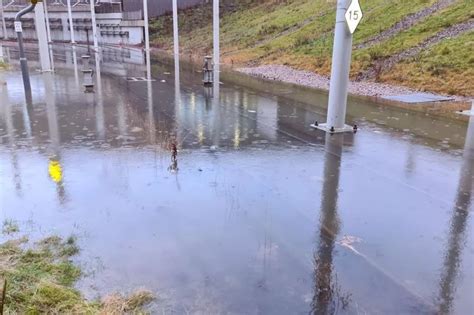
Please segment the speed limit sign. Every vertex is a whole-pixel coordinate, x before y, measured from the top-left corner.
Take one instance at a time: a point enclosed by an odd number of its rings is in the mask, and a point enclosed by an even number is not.
[[[353,34],[360,22],[363,16],[361,8],[359,2],[359,0],[352,0],[352,2],[348,8],[345,15],[346,20],[350,33]]]

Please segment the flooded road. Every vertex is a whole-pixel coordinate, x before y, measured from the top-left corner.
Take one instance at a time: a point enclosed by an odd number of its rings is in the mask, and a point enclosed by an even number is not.
[[[5,86],[0,86],[0,194],[1,218],[19,221],[22,232],[38,237],[56,234],[78,236],[81,252],[77,260],[87,273],[78,285],[91,299],[114,291],[129,291],[141,286],[155,291],[158,297],[152,313],[251,314],[470,314],[474,308],[474,256],[472,204],[474,122],[468,124],[377,106],[355,99],[349,100],[348,121],[360,125],[359,133],[329,136],[308,126],[315,121],[324,121],[327,96],[312,90],[260,81],[231,73],[222,73],[220,89],[203,88],[200,74],[185,66],[176,79],[173,65],[154,60],[149,75],[141,57],[126,51],[106,51],[95,73],[95,93],[83,93],[82,76],[70,51],[58,51],[56,73],[32,73],[33,104],[25,104],[20,72],[4,73]]]

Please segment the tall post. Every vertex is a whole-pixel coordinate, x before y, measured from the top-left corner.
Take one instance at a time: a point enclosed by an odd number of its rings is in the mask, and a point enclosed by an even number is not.
[[[175,62],[177,59],[179,63],[179,38],[178,19],[178,11],[177,0],[173,0],[172,4],[173,10],[173,34],[174,44],[174,48]],[[178,58],[175,57],[178,56]]]
[[[52,43],[53,42],[51,33],[49,15],[48,10],[47,1],[44,1],[44,10],[46,25],[47,34],[48,46],[48,50],[50,59],[51,67],[51,71],[54,71],[54,59]]]
[[[177,107],[179,108],[180,104],[181,97],[180,92],[180,66],[179,43],[179,39],[178,16],[178,9],[177,0],[173,0],[172,4],[173,10],[173,29],[174,49],[174,53],[175,75],[175,102]]]
[[[144,19],[144,23],[145,41],[145,51],[147,51],[147,53],[150,49],[150,44],[149,29],[149,25],[148,6],[148,0],[143,0],[143,5]]]
[[[68,16],[70,31],[70,36],[71,42],[74,46],[75,42],[75,38],[73,20],[72,13],[71,0],[67,0]]]
[[[220,68],[220,25],[219,20],[220,20],[219,16],[220,12],[219,7],[219,0],[213,0],[213,51],[214,71],[214,75],[217,79],[219,74]],[[214,82],[216,81],[218,80],[214,80]]]
[[[93,35],[94,47],[95,52],[97,53],[99,52],[98,37],[96,20],[95,9],[95,0],[90,0],[90,4],[91,18]]]
[[[47,71],[51,71],[51,62],[49,52],[47,32],[45,20],[44,6],[43,2],[38,2],[35,11],[35,23],[39,49],[41,68],[43,72]]]
[[[36,2],[37,1],[33,2],[27,7],[23,9],[16,14],[15,19],[14,25],[17,36],[19,48],[19,55],[20,63],[22,74],[23,82],[24,86],[25,96],[27,103],[31,103],[32,101],[31,84],[29,76],[29,73],[27,61],[24,49],[23,38],[22,25],[21,20],[22,16],[33,11],[36,6]]]
[[[8,35],[6,25],[4,14],[3,1],[0,0],[0,11],[2,22],[3,39],[6,40],[8,39]]]
[[[327,117],[327,123],[323,124],[316,124],[312,126],[328,132],[339,132],[352,131],[353,129],[345,124],[348,90],[350,65],[352,49],[352,35],[346,23],[345,15],[352,0],[337,0],[337,6],[335,30],[333,50],[331,75]]]

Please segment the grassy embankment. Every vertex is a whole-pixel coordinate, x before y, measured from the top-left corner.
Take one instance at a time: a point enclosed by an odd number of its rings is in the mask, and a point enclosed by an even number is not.
[[[235,5],[229,5],[227,0],[222,6],[221,39],[223,62],[241,65],[278,64],[288,65],[298,69],[309,70],[328,76],[330,71],[335,13],[335,1],[319,0],[267,0],[265,1],[233,1]],[[402,60],[393,66],[382,69],[377,75],[369,80],[408,86],[417,89],[451,94],[474,95],[474,31],[470,30],[452,38],[446,37],[430,45],[414,56]],[[417,21],[411,26],[397,31],[394,35],[377,41],[363,48],[354,49],[351,76],[354,79],[361,73],[390,57],[416,47],[438,33],[451,27],[474,19],[474,0],[454,0],[452,4]],[[406,17],[432,5],[439,0],[363,0],[361,3],[365,16],[354,36],[354,48],[391,27]],[[182,55],[194,55],[197,59],[212,51],[212,27],[211,22],[212,8],[208,5],[180,11],[179,19],[181,40],[180,41]],[[166,50],[172,50],[172,30],[171,15],[156,19],[152,24],[153,40],[155,45]]]
[[[154,299],[150,292],[143,290],[134,293],[127,297],[117,294],[111,295],[99,301],[88,301],[73,287],[81,275],[81,271],[70,259],[80,251],[73,236],[64,240],[56,236],[49,237],[35,243],[30,243],[26,237],[18,237],[19,228],[15,221],[8,220],[3,223],[2,231],[3,237],[9,239],[0,245],[0,279],[6,279],[7,283],[5,306],[5,314],[122,314],[126,313],[139,314],[145,313],[143,307]]]

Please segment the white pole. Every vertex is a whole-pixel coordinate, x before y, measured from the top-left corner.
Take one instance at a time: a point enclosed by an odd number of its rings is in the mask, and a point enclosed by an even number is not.
[[[4,38],[4,40],[8,39],[8,35],[6,25],[4,14],[3,1],[4,0],[0,0],[0,12],[2,20],[3,40]]]
[[[41,68],[42,71],[51,71],[51,65],[49,51],[47,34],[44,11],[43,2],[38,2],[35,9],[35,20],[37,36],[38,41],[40,58]]]
[[[144,23],[145,39],[145,51],[149,51],[150,49],[150,44],[149,29],[149,25],[148,6],[148,0],[143,0],[144,19]]]
[[[220,42],[219,40],[220,36],[219,11],[219,0],[213,0],[213,50],[214,72],[214,76],[218,75],[220,68]]]
[[[44,9],[46,25],[48,40],[49,43],[53,42],[52,41],[50,26],[49,16],[48,12],[47,3],[48,2],[44,1]]]
[[[74,46],[75,42],[75,38],[74,31],[73,20],[72,13],[71,0],[67,0],[68,15],[70,30],[70,34],[71,42]]]
[[[173,29],[174,49],[174,53],[175,75],[175,102],[177,107],[180,108],[181,99],[180,88],[180,70],[179,39],[178,16],[178,11],[177,0],[173,0],[172,4],[173,10]]]
[[[178,11],[177,0],[173,0],[172,7],[173,5],[173,32],[174,46],[174,50],[175,60],[178,60],[179,63],[179,38],[178,19]]]
[[[92,25],[93,37],[94,45],[94,49],[97,54],[99,52],[98,37],[96,20],[95,7],[95,0],[90,0],[90,6]]]
[[[351,127],[345,125],[349,78],[350,65],[352,49],[352,36],[346,23],[345,14],[352,0],[338,0],[337,5],[336,22],[334,40],[332,61],[332,65],[328,106],[327,123],[316,127],[326,131],[333,132],[353,131]]]
[[[51,66],[51,70],[54,71],[54,59],[52,43],[53,42],[51,34],[49,17],[47,5],[47,1],[44,1],[44,10],[46,22],[47,35],[48,39],[48,49],[50,58]]]

